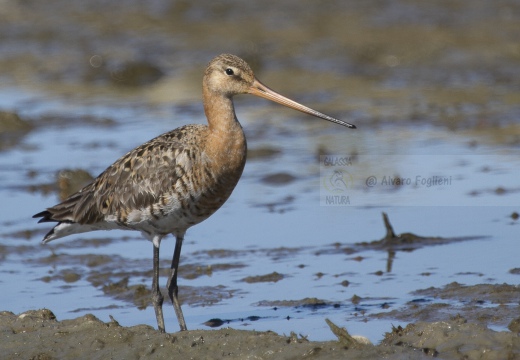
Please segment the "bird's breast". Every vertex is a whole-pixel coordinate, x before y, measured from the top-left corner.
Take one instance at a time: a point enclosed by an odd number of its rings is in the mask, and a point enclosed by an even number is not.
[[[168,233],[183,232],[188,228],[205,220],[221,207],[230,196],[241,176],[245,164],[247,148],[243,133],[227,141],[221,137],[209,144],[210,138],[200,147],[195,149],[187,147],[175,155],[175,164],[172,164],[172,180],[170,188],[162,193],[153,205],[130,212],[128,219],[128,224],[138,224],[142,231],[144,221],[154,232]]]

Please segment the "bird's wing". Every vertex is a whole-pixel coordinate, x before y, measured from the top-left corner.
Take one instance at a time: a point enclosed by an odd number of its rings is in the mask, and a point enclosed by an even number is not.
[[[147,208],[156,204],[167,191],[171,191],[175,184],[192,167],[191,148],[191,142],[184,142],[182,128],[179,128],[149,141],[126,154],[109,167],[91,183],[59,204],[35,215],[34,218],[41,218],[39,222],[70,222],[82,224],[93,224],[103,220],[108,216],[113,216],[123,223],[130,211]]]

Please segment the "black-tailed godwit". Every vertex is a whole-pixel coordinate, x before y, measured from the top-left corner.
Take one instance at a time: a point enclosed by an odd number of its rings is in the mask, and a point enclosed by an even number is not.
[[[208,125],[186,125],[159,136],[129,152],[110,166],[91,183],[59,204],[35,215],[39,222],[55,222],[59,223],[43,238],[43,244],[68,235],[98,230],[120,229],[140,231],[144,237],[153,243],[153,266],[152,299],[159,331],[165,332],[165,328],[162,308],[163,298],[159,288],[159,250],[161,241],[167,234],[172,234],[177,238],[170,273],[167,283],[168,294],[173,304],[181,330],[187,330],[184,318],[178,298],[177,276],[182,243],[187,229],[205,220],[224,204],[231,194],[241,175],[245,164],[247,149],[245,135],[236,117],[232,97],[239,94],[253,94],[320,118],[351,128],[355,126],[316,111],[280,95],[257,80],[248,64],[237,56],[224,54],[214,58],[208,65],[203,78],[203,102]]]

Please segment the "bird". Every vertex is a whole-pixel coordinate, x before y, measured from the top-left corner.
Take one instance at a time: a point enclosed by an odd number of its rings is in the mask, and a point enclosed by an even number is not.
[[[138,231],[153,244],[153,272],[151,298],[159,331],[165,333],[165,326],[162,306],[164,298],[159,288],[159,251],[161,242],[165,236],[172,234],[176,241],[167,284],[167,291],[174,308],[181,332],[187,330],[186,324],[179,300],[177,279],[181,250],[186,231],[191,227],[205,220],[218,210],[230,196],[241,176],[246,162],[247,146],[245,135],[235,113],[233,97],[239,94],[252,94],[331,122],[355,129],[354,125],[321,113],[285,97],[265,85],[256,78],[249,65],[240,57],[229,54],[221,54],[210,61],[204,73],[202,90],[204,111],[208,125],[196,124],[183,126],[158,136],[128,152],[107,168],[91,183],[58,204],[34,215],[42,223],[49,222],[58,223],[43,237],[42,244],[67,236],[92,231],[117,229]]]

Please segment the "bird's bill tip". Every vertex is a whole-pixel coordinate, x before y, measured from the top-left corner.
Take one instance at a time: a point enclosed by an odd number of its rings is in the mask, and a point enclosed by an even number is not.
[[[280,104],[288,107],[308,114],[329,121],[339,124],[352,129],[356,129],[356,126],[352,124],[343,121],[324,114],[301,104],[286,97],[282,95],[271,89],[262,83],[256,78],[253,83],[248,90],[248,93],[254,95],[276,102]]]

